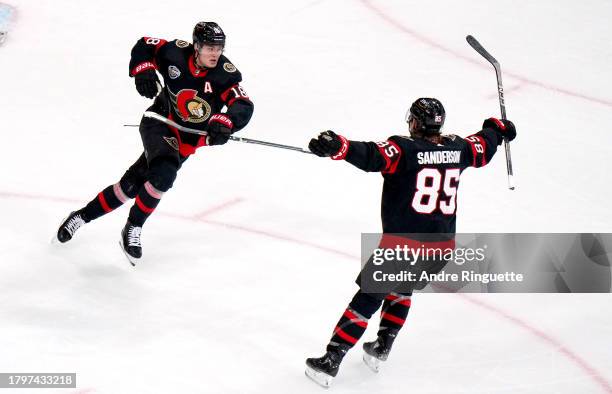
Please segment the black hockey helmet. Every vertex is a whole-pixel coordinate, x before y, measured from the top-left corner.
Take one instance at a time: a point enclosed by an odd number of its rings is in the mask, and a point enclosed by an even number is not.
[[[200,46],[204,44],[213,45],[220,45],[225,46],[226,37],[222,29],[217,23],[213,22],[198,22],[195,26],[193,32],[193,44],[199,44]]]
[[[424,134],[438,134],[444,123],[445,119],[445,110],[441,102],[434,98],[418,98],[411,106],[406,115],[406,122],[410,122],[411,119],[416,119],[418,123],[418,129],[416,129]]]

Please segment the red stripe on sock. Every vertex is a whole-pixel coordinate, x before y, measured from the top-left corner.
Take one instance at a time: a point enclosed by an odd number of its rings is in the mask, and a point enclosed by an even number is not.
[[[98,199],[103,209],[106,213],[113,211],[107,203],[103,194],[103,192],[100,192],[98,195]]]
[[[154,210],[154,208],[150,208],[145,205],[141,200],[139,196],[137,196],[136,199],[136,204],[144,213],[149,214],[153,212]]]
[[[346,317],[353,321],[354,323],[361,327],[367,327],[367,322],[366,322],[361,319],[356,315],[349,310],[347,310],[349,309],[345,310],[344,315]]]
[[[405,323],[405,320],[385,312],[384,311],[381,315],[381,319],[385,319],[397,324],[402,325]]]
[[[410,307],[411,305],[411,299],[406,299],[396,302],[399,304]],[[385,298],[390,301],[394,301],[398,299],[400,297],[393,295],[390,294]]]
[[[336,334],[343,339],[348,342],[354,345],[359,340],[351,336],[338,327],[336,327],[334,334]]]

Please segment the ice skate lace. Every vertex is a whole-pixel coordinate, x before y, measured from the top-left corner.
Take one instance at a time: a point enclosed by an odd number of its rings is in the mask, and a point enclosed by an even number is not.
[[[141,243],[140,239],[142,228],[140,227],[130,227],[128,231],[128,245],[131,246],[141,247]]]
[[[84,224],[85,224],[84,220],[82,219],[80,215],[76,215],[68,221],[65,227],[70,234],[70,235],[74,235],[74,234],[78,228],[79,228]]]

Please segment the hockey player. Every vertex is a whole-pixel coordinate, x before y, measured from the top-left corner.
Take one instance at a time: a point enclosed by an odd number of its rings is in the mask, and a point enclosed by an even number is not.
[[[136,198],[121,234],[121,245],[132,265],[142,256],[141,233],[144,223],[153,212],[165,192],[170,189],[183,162],[200,147],[226,144],[231,134],[246,126],[252,115],[254,106],[240,83],[242,79],[241,74],[229,59],[223,55],[226,37],[219,25],[213,22],[198,22],[193,31],[193,43],[180,40],[167,41],[159,38],[143,37],[133,46],[128,74],[135,79],[135,85],[139,94],[155,101],[148,109],[181,125],[207,132],[207,136],[185,133],[154,119],[143,117],[139,128],[144,151],[125,173],[118,182],[105,188],[84,207],[71,213],[57,230],[57,241],[67,243],[81,226],[114,210],[129,200]],[[157,73],[162,74],[165,85],[162,89]]]
[[[315,155],[346,161],[362,170],[370,172],[382,172],[384,179],[382,198],[382,219],[383,233],[421,233],[454,234],[456,219],[456,196],[461,172],[468,167],[482,167],[490,161],[504,138],[512,141],[516,135],[515,127],[511,121],[492,118],[485,120],[481,131],[466,138],[440,134],[445,120],[445,111],[441,102],[433,98],[420,98],[413,103],[406,115],[410,136],[393,136],[380,143],[351,141],[331,131],[326,131],[310,141],[309,148]],[[345,354],[356,344],[366,329],[370,317],[382,306],[380,326],[375,341],[364,343],[364,362],[377,373],[381,361],[386,360],[396,337],[407,317],[411,303],[412,289],[402,292],[397,290],[381,294],[364,291],[361,273],[356,282],[360,287],[335,327],[332,337],[323,357],[306,359],[306,375],[325,387],[329,387]],[[435,271],[442,270],[440,265]]]

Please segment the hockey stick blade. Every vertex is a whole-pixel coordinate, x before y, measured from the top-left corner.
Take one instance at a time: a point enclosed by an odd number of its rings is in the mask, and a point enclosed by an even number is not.
[[[471,47],[488,61],[494,68],[496,74],[500,109],[502,119],[506,120],[506,113],[504,93],[501,70],[499,63],[472,35],[466,36],[466,40]],[[508,187],[511,191],[515,189],[513,177],[513,172],[509,141],[504,137],[504,146],[506,157],[506,161],[508,180]]]
[[[468,35],[466,39],[469,45],[474,49],[490,63],[494,68],[496,74],[498,89],[499,100],[501,115],[502,119],[506,119],[506,114],[504,93],[501,69],[499,62],[472,36]]]
[[[471,35],[467,35],[466,39],[469,45],[488,61],[495,67],[499,67],[499,62]]]

